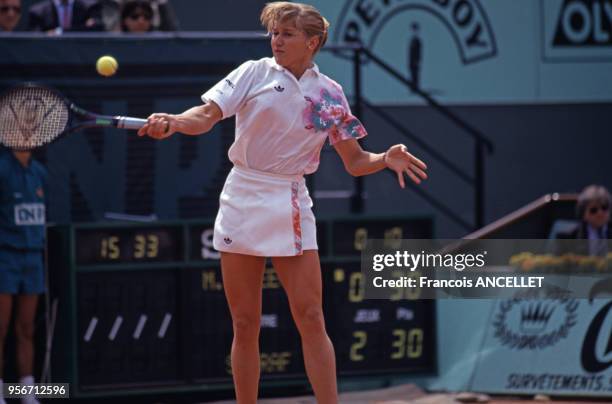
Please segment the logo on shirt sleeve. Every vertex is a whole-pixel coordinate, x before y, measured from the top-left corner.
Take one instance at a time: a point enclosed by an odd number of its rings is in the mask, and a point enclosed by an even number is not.
[[[274,89],[278,92],[283,92],[285,88],[280,85],[276,85],[278,86],[274,86]]]
[[[23,203],[15,205],[15,224],[19,226],[40,225],[45,225],[45,205],[41,203]]]
[[[227,79],[225,79],[226,84],[230,87],[230,88],[235,89],[235,85],[231,80]]]

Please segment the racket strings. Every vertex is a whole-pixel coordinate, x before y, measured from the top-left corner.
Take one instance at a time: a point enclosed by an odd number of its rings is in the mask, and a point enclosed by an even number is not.
[[[68,108],[61,98],[49,89],[33,86],[14,88],[0,99],[0,142],[7,147],[14,149],[32,149],[49,143],[62,133],[67,125],[69,117]]]

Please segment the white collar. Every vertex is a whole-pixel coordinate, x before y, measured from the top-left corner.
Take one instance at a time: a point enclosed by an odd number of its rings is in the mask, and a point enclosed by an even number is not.
[[[287,69],[277,63],[274,57],[270,57],[269,59],[269,63],[271,67],[281,72],[286,70]],[[317,77],[320,74],[318,66],[316,63],[312,62],[312,66],[305,71],[304,73],[308,72],[310,70],[314,72]]]
[[[311,70],[318,76],[320,72],[319,71],[318,65],[317,64],[313,62],[312,67],[308,70]]]

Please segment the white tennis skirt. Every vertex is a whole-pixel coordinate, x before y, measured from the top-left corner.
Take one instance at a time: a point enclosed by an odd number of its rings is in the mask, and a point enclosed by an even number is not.
[[[311,208],[313,204],[306,187],[304,178],[300,175],[284,175],[268,173],[234,166],[227,178],[220,197],[220,208],[215,221],[213,243],[215,250],[264,257],[301,255],[304,250],[318,250],[316,238],[316,222]]]

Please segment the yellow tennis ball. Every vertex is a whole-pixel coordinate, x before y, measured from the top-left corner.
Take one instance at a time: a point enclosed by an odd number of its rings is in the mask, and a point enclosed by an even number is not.
[[[111,56],[106,55],[99,58],[96,63],[96,69],[99,74],[103,76],[107,77],[111,76],[115,74],[118,68],[118,64],[115,58]]]

